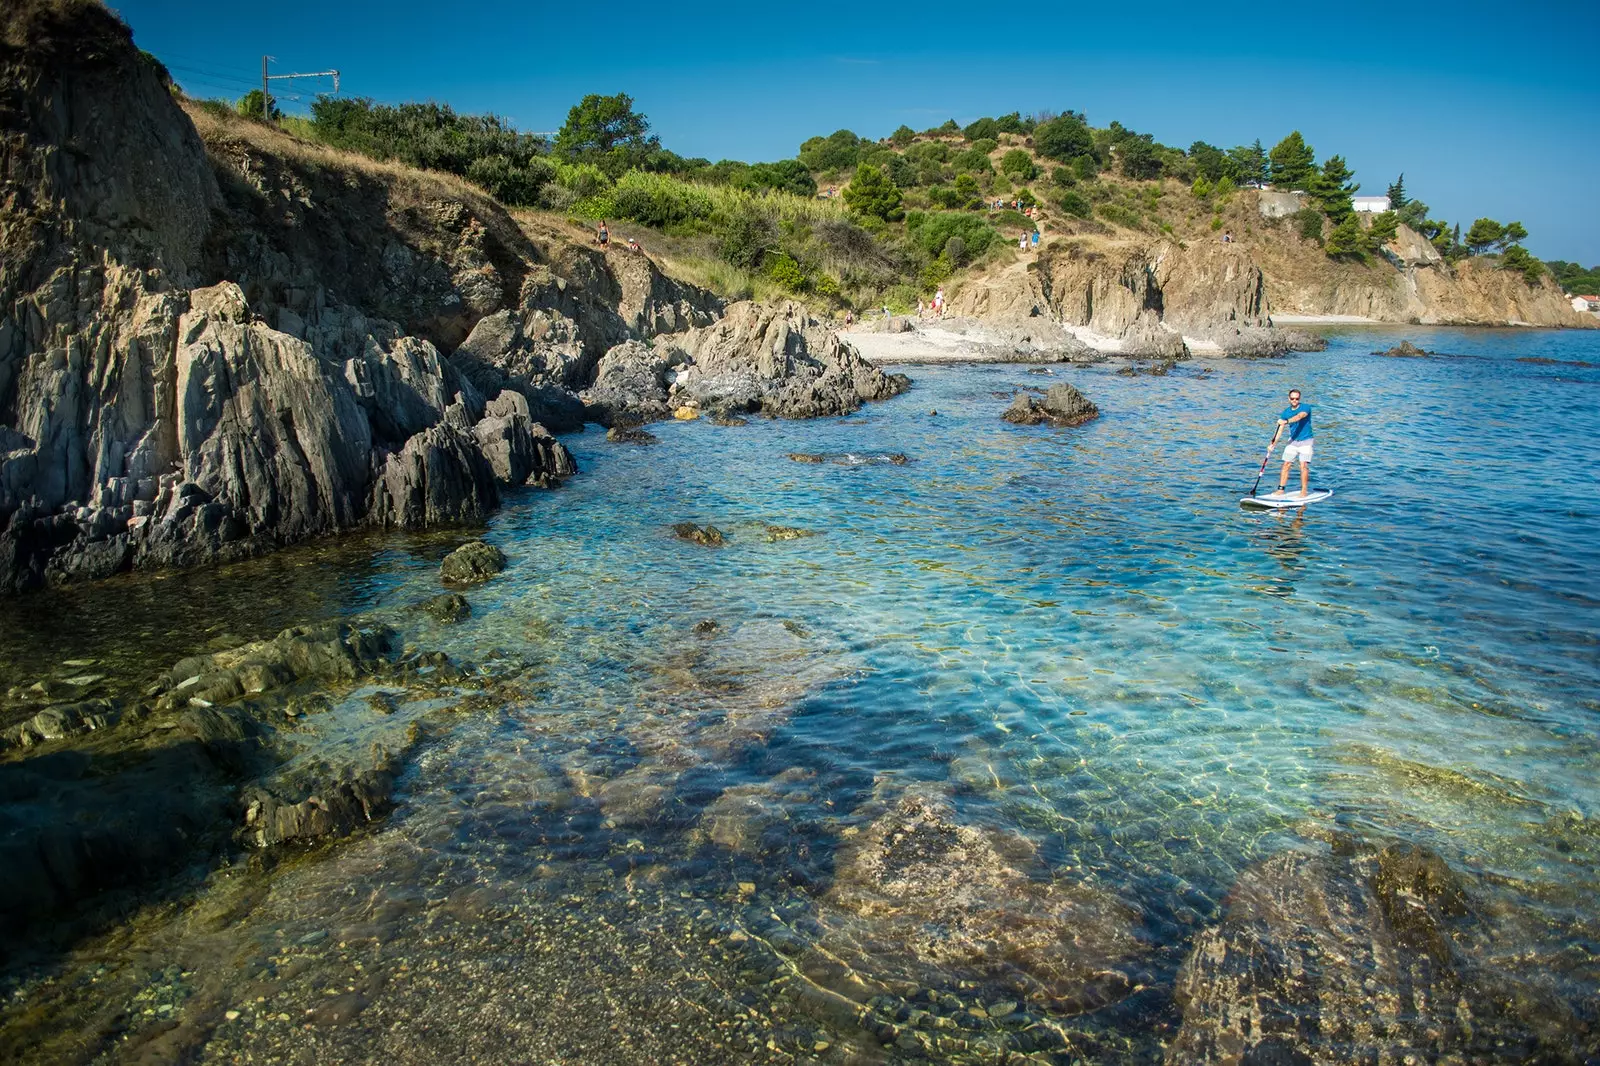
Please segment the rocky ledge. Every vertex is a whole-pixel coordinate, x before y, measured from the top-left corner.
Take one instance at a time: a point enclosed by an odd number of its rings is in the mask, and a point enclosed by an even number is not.
[[[774,417],[805,418],[851,413],[866,402],[886,399],[904,391],[910,384],[905,375],[889,375],[867,362],[853,347],[795,301],[774,304],[734,303],[717,322],[646,344],[635,340],[613,347],[598,361],[593,384],[581,394],[591,418],[614,428],[673,418],[691,418],[700,410],[724,418],[737,413],[760,412]]]

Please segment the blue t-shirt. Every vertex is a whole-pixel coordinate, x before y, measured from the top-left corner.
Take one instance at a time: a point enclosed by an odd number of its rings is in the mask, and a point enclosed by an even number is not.
[[[1295,422],[1291,422],[1287,427],[1287,441],[1294,442],[1313,439],[1311,405],[1302,403],[1298,408],[1287,408],[1280,414],[1280,418],[1286,421],[1303,412],[1305,417]]]

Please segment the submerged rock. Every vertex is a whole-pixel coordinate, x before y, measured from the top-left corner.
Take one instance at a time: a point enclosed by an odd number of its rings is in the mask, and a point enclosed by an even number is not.
[[[776,525],[767,525],[764,538],[768,542],[777,542],[801,539],[817,535],[815,531],[806,530],[795,527],[791,527]]]
[[[1422,357],[1435,355],[1439,353],[1422,349],[1414,345],[1409,340],[1404,340],[1399,344],[1385,351],[1375,351],[1371,354],[1395,357]]]
[[[904,453],[845,453],[789,453],[787,457],[792,461],[805,464],[830,464],[846,466],[885,465],[906,465],[912,460]]]
[[[681,539],[687,540],[705,546],[720,546],[725,543],[724,535],[715,527],[710,525],[700,527],[691,522],[676,523],[672,528],[675,534]]]
[[[606,440],[615,443],[628,443],[640,445],[656,444],[659,439],[653,434],[645,430],[635,427],[627,427],[613,426],[607,431]]]
[[[1600,1051],[1600,1036],[1581,1027],[1568,1006],[1544,987],[1475,960],[1476,945],[1492,938],[1476,916],[1461,881],[1438,856],[1422,848],[1398,843],[1375,855],[1282,853],[1249,868],[1237,879],[1222,924],[1199,934],[1178,978],[1175,995],[1184,1012],[1182,1026],[1168,1051],[1167,1062],[1245,1066],[1252,1063],[1582,1061]]]
[[[483,582],[506,568],[506,557],[499,549],[480,540],[467,543],[451,552],[442,562],[440,568],[441,579],[448,584],[469,584]]]
[[[283,780],[247,789],[242,799],[244,815],[240,839],[254,847],[263,848],[288,842],[305,842],[325,837],[344,835],[384,816],[392,806],[390,798],[399,763],[386,753],[379,753],[372,767],[358,770],[302,770]]]
[[[441,622],[450,623],[462,621],[470,616],[472,610],[469,603],[461,594],[447,593],[432,597],[417,604],[418,608]]]
[[[1039,879],[1026,871],[1034,859],[1032,845],[1022,837],[959,823],[949,802],[936,795],[913,791],[839,847],[833,884],[823,901],[824,945],[869,979],[939,986],[963,980],[991,982],[1042,1001],[1061,1012],[1089,1011],[1120,1000],[1132,991],[1134,981],[1123,970],[1144,950],[1136,933],[1138,915],[1130,905],[1103,890],[1068,879]]]
[[[1036,425],[1046,423],[1056,427],[1078,426],[1099,416],[1098,408],[1069,383],[1060,383],[1050,387],[1042,401],[1023,393],[1018,393],[1010,406],[1001,416],[1006,421],[1022,425]]]

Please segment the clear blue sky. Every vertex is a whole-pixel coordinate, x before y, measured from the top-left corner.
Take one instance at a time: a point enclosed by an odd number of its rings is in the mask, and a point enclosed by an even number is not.
[[[556,130],[582,94],[628,92],[670,149],[688,156],[761,160],[791,157],[804,137],[841,128],[880,138],[904,122],[914,128],[1018,111],[1081,109],[1097,127],[1114,119],[1180,148],[1200,139],[1225,147],[1259,138],[1268,146],[1298,127],[1321,157],[1343,153],[1367,193],[1378,193],[1403,169],[1408,191],[1463,228],[1478,216],[1524,221],[1538,256],[1600,264],[1600,61],[1600,23],[1592,9],[1556,3],[1247,4],[1109,0],[1095,4],[702,4],[621,2],[553,5],[497,0],[447,4],[394,0],[290,0],[253,4],[128,0],[116,5],[142,46],[167,62],[191,94],[238,96],[259,81],[261,54],[272,54],[276,72],[340,68],[344,92],[384,101],[437,100],[463,111],[494,111],[527,130]]]

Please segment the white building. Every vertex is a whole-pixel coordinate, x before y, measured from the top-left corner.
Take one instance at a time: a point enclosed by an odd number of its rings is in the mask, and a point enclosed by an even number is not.
[[[1600,296],[1590,295],[1573,295],[1571,300],[1574,310],[1582,312],[1594,311],[1600,313]]]
[[[1357,196],[1352,199],[1352,205],[1355,212],[1378,213],[1390,211],[1390,202],[1387,196]]]

